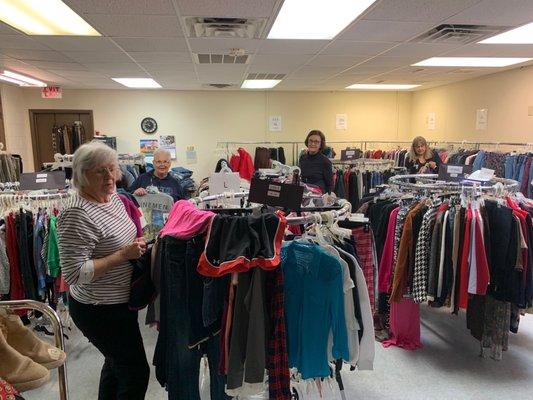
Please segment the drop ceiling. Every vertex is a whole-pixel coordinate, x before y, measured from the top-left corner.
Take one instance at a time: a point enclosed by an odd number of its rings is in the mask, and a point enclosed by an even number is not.
[[[533,57],[533,45],[419,43],[414,39],[440,24],[469,24],[514,27],[533,21],[533,0],[379,0],[333,40],[266,40],[267,35],[284,0],[63,0],[104,36],[100,37],[28,36],[0,22],[0,68],[10,69],[65,88],[96,89],[126,88],[111,80],[112,77],[153,78],[166,89],[181,90],[236,90],[249,73],[270,73],[287,75],[273,90],[326,90],[344,90],[347,85],[358,83],[407,83],[420,84],[419,90],[532,64],[533,62],[505,68],[417,68],[410,65],[424,59],[437,56],[476,56]],[[215,17],[265,19],[264,28],[258,39],[224,38],[189,38],[183,21],[188,17]],[[196,53],[229,54],[232,49],[243,49],[249,55],[247,64],[198,64]],[[229,89],[214,89],[208,84],[230,84]]]

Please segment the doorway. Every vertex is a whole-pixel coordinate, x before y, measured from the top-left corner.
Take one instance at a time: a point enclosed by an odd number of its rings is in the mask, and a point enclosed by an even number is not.
[[[45,162],[53,162],[55,151],[53,145],[53,141],[52,130],[54,126],[60,126],[67,125],[72,127],[75,121],[81,121],[85,131],[85,138],[86,142],[91,140],[94,136],[94,129],[93,114],[92,110],[29,110],[33,152],[35,170],[38,171]]]

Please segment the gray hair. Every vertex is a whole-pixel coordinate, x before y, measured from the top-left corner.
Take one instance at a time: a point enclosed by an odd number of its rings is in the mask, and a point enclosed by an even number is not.
[[[116,179],[120,180],[122,174],[118,165],[118,155],[116,151],[105,144],[101,142],[94,140],[79,147],[75,152],[73,156],[72,167],[72,186],[78,190],[88,186],[88,182],[86,176],[87,171],[107,163],[115,163],[117,166],[116,170],[117,174]]]
[[[156,156],[160,154],[168,156],[168,158],[171,158],[171,154],[169,150],[165,148],[159,147],[153,152],[153,154],[154,160]]]

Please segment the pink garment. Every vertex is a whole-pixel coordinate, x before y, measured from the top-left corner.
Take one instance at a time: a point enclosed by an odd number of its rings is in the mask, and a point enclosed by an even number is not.
[[[205,232],[211,220],[215,214],[210,211],[199,210],[193,203],[187,200],[180,200],[175,203],[170,212],[165,226],[161,229],[160,234],[161,237],[168,236],[172,236],[180,239],[187,240],[197,235]]]
[[[124,205],[127,213],[132,221],[135,225],[137,233],[137,238],[141,238],[143,236],[141,223],[140,220],[141,215],[142,215],[140,211],[133,202],[124,195],[118,194],[120,199]]]
[[[397,346],[407,350],[415,350],[424,346],[420,343],[420,304],[416,303],[411,299],[402,298],[399,302],[395,302],[391,303],[390,312],[390,328],[391,338],[382,342],[383,347]]]
[[[385,242],[378,270],[378,293],[389,293],[391,285],[394,253],[394,245],[396,221],[399,210],[399,206],[390,213],[387,229],[386,241]]]

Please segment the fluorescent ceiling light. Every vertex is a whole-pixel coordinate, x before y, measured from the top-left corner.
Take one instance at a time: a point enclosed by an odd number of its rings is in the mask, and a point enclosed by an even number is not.
[[[331,0],[327,1],[313,0],[285,0],[279,13],[269,33],[268,39],[332,39],[377,0]]]
[[[494,36],[477,43],[486,44],[533,44],[533,22],[522,26],[508,31]]]
[[[347,89],[368,90],[406,90],[421,86],[417,84],[353,84],[345,88]]]
[[[412,66],[433,67],[504,67],[532,60],[532,58],[509,58],[487,57],[433,57],[412,65]]]
[[[132,88],[161,88],[161,85],[151,78],[113,78],[111,79],[127,87]]]
[[[275,86],[281,82],[281,80],[273,79],[269,79],[261,80],[255,79],[253,80],[245,80],[241,86],[241,88],[250,89],[267,89],[275,87]]]
[[[30,86],[30,85],[24,82],[8,77],[4,75],[0,75],[0,80],[6,81],[7,82],[16,84],[20,86]]]
[[[24,32],[30,35],[66,35],[89,36],[102,36],[96,30],[64,3],[60,0],[0,0],[0,20],[15,28]]]
[[[21,81],[30,85],[31,86],[45,87],[48,85],[47,84],[43,82],[33,78],[20,74],[6,70],[4,70],[3,75],[7,77]]]

